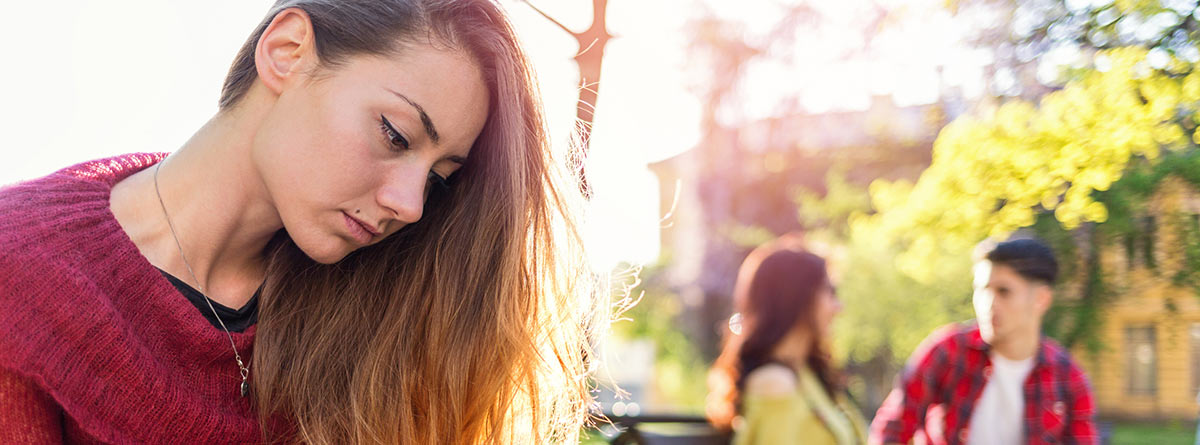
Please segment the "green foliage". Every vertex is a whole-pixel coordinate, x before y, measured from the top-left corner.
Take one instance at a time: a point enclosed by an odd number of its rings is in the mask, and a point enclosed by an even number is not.
[[[1140,163],[1127,171],[1125,176],[1106,191],[1096,193],[1096,199],[1110,209],[1110,219],[1097,227],[1107,238],[1106,242],[1122,242],[1126,244],[1126,250],[1131,260],[1139,249],[1149,268],[1157,267],[1152,253],[1155,230],[1148,230],[1145,224],[1141,224],[1138,217],[1148,214],[1145,204],[1167,176],[1177,177],[1200,189],[1200,150],[1193,148],[1185,152],[1166,156],[1157,163]],[[1159,215],[1170,217],[1185,217],[1184,221],[1176,221],[1169,226],[1177,226],[1180,240],[1183,244],[1183,262],[1181,269],[1170,278],[1176,286],[1188,286],[1200,291],[1200,222],[1192,215]]]
[[[1088,352],[1097,353],[1104,347],[1100,337],[1101,322],[1104,304],[1116,296],[1103,279],[1099,258],[1095,255],[1085,258],[1084,284],[1081,296],[1068,296],[1061,281],[1057,293],[1061,297],[1055,299],[1042,324],[1045,334],[1069,347],[1082,344]],[[1038,214],[1037,222],[1031,228],[1039,237],[1047,242],[1055,252],[1061,268],[1060,276],[1066,278],[1076,276],[1076,270],[1079,266],[1078,249],[1071,232],[1064,229],[1050,213]],[[1096,247],[1099,237],[1095,233],[1090,241]]]
[[[833,235],[844,237],[848,235],[850,218],[854,215],[868,213],[871,208],[870,196],[863,189],[849,182],[846,178],[846,167],[838,167],[830,170],[826,177],[826,192],[823,197],[807,189],[797,191],[795,199],[798,204],[799,221],[806,227],[829,232]]]
[[[986,116],[958,118],[943,130],[934,144],[933,162],[915,183],[875,181],[869,189],[872,212],[851,210],[843,233],[845,276],[840,290],[847,307],[839,323],[838,348],[852,360],[863,361],[885,351],[902,360],[928,331],[941,324],[970,317],[970,258],[974,245],[987,237],[1000,238],[1027,226],[1052,245],[1060,256],[1064,277],[1083,277],[1082,296],[1059,298],[1046,318],[1047,333],[1069,346],[1079,344],[1098,351],[1100,322],[1104,305],[1117,294],[1105,280],[1096,254],[1080,260],[1072,230],[1087,222],[1099,226],[1091,245],[1131,240],[1132,252],[1154,247],[1144,225],[1146,202],[1166,175],[1176,175],[1200,185],[1200,159],[1193,140],[1197,104],[1200,100],[1200,73],[1178,62],[1167,70],[1150,70],[1145,64],[1146,50],[1128,47],[1099,55],[1110,62],[1106,70],[1093,70],[1035,104],[1014,100]],[[813,197],[804,197],[808,221],[830,221],[843,209],[862,209],[852,193],[841,191],[837,175],[830,177],[830,193],[822,205],[812,205]],[[1200,283],[1200,248],[1189,242],[1186,270],[1176,281]],[[1155,256],[1140,253],[1151,265]],[[1200,237],[1198,229],[1185,240]]]
[[[960,253],[984,238],[1001,237],[1017,229],[1034,224],[1039,211],[1048,210],[1068,229],[1086,222],[1107,221],[1110,210],[1094,193],[1108,190],[1132,165],[1152,163],[1160,157],[1163,148],[1175,152],[1193,145],[1181,116],[1194,116],[1200,96],[1200,73],[1179,65],[1168,71],[1153,71],[1144,64],[1145,49],[1125,48],[1101,54],[1112,62],[1106,71],[1095,70],[1056,92],[1045,96],[1038,106],[1022,101],[1009,102],[987,116],[958,118],[943,130],[934,144],[933,162],[916,183],[878,181],[871,186],[872,204],[879,212],[880,226],[907,248],[899,260],[903,271],[921,280],[928,280],[926,264],[934,257]]]
[[[1163,56],[1174,56],[1195,62],[1200,55],[1196,48],[1200,37],[1200,21],[1193,13],[1197,6],[1197,0],[1112,0],[1097,2],[1083,2],[1071,0],[946,0],[947,8],[961,17],[993,17],[971,32],[968,41],[992,52],[997,73],[1015,75],[1018,85],[997,94],[1033,99],[1049,91],[1048,85],[1061,85],[1090,71],[1087,67],[1096,51],[1125,47],[1141,47]],[[1166,57],[1156,57],[1156,63],[1161,63]],[[1021,72],[1038,75],[1021,76]]]
[[[1135,218],[1146,213],[1145,203],[1168,175],[1176,176],[1193,185],[1200,185],[1200,155],[1193,149],[1176,155],[1166,156],[1156,163],[1140,160],[1127,169],[1123,177],[1108,190],[1099,191],[1094,194],[1095,200],[1108,208],[1109,218],[1101,226],[1101,231],[1114,240],[1119,237],[1127,237],[1136,236],[1142,229]]]
[[[589,429],[584,431],[580,439],[580,445],[605,445],[609,443],[609,438],[605,437],[598,429]]]
[[[1184,232],[1182,238],[1184,245],[1184,259],[1183,266],[1173,278],[1173,283],[1178,286],[1185,286],[1190,287],[1200,294],[1200,219],[1193,215],[1190,219],[1184,223]]]
[[[988,237],[1003,237],[1021,227],[1028,227],[1050,243],[1060,255],[1066,277],[1078,276],[1074,268],[1081,264],[1071,230],[1088,221],[1097,225],[1092,252],[1109,243],[1125,243],[1129,256],[1140,255],[1147,267],[1157,268],[1154,238],[1159,235],[1145,205],[1167,175],[1178,176],[1193,184],[1200,184],[1200,155],[1188,133],[1194,133],[1194,120],[1200,95],[1200,75],[1193,71],[1155,72],[1140,66],[1144,50],[1125,49],[1104,54],[1114,61],[1110,70],[1095,72],[1044,98],[1038,108],[1020,101],[1004,105],[990,118],[964,118],[949,124],[935,143],[934,162],[915,184],[872,184],[873,203],[882,212],[872,217],[906,249],[900,255],[900,269],[925,283],[939,282],[927,266],[949,256],[962,255],[970,245]],[[1069,346],[1080,344],[1092,350],[1099,350],[1099,328],[1103,307],[1115,294],[1100,268],[1099,257],[1084,258],[1083,291],[1079,298],[1060,298],[1046,317],[1047,333]],[[1185,269],[1174,278],[1177,283],[1192,283],[1200,272],[1200,248],[1189,242],[1185,256]],[[1183,239],[1195,240],[1200,234],[1184,234]]]
[[[1102,346],[1099,340],[1100,317],[1103,304],[1112,294],[1100,279],[1098,258],[1091,256],[1085,259],[1085,280],[1083,296],[1076,298],[1068,298],[1061,282],[1056,293],[1061,297],[1055,299],[1043,321],[1044,332],[1049,336],[1058,340],[1065,345],[1084,344],[1090,351],[1098,352]],[[1077,276],[1080,260],[1074,233],[1064,228],[1049,211],[1037,214],[1035,222],[1030,228],[1037,236],[1051,246],[1060,265],[1060,277],[1067,278]]]
[[[811,247],[832,246],[822,253],[829,258],[838,282],[838,294],[844,309],[835,322],[833,353],[839,362],[866,363],[878,357],[889,357],[893,366],[899,366],[923,338],[936,328],[951,322],[970,318],[971,263],[969,254],[943,258],[929,265],[933,279],[926,282],[919,281],[899,270],[895,262],[901,249],[869,216],[871,200],[867,190],[846,181],[843,169],[833,169],[826,176],[826,195],[820,196],[811,192],[797,193],[801,221],[808,227],[805,237]]]
[[[665,289],[662,269],[648,268],[640,272],[640,280],[630,277],[628,283],[632,300],[626,302],[624,311],[612,325],[612,331],[615,336],[625,340],[647,339],[655,342],[655,386],[664,402],[673,406],[672,412],[699,412],[703,409],[708,365],[703,359],[695,344],[679,327],[683,307],[681,297]]]
[[[932,280],[919,281],[899,270],[895,262],[900,251],[884,232],[877,230],[865,218],[854,218],[838,268],[842,271],[837,293],[843,302],[843,312],[835,321],[834,349],[836,358],[863,363],[881,355],[893,359],[893,365],[900,365],[922,340],[933,330],[948,323],[971,318],[971,259],[968,251],[962,255],[942,258],[938,263],[929,264]]]

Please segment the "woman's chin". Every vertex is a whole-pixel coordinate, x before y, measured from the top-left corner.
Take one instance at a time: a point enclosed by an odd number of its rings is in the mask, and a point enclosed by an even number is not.
[[[294,240],[301,251],[312,260],[318,263],[327,265],[336,263],[344,258],[355,249],[347,242],[337,238],[333,242],[323,243],[319,246],[314,246]]]

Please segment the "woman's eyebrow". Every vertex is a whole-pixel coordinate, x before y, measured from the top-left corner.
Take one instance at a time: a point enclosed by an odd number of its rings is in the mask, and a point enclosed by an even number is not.
[[[391,92],[412,106],[418,113],[419,117],[428,136],[435,144],[439,143],[439,136],[435,126],[431,119],[422,107],[417,103],[401,93],[388,89],[387,91]]]

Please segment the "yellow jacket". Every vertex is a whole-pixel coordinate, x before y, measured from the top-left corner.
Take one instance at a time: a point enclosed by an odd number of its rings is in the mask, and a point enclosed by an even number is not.
[[[776,394],[743,394],[740,419],[736,421],[733,445],[787,445],[791,444],[818,445],[854,445],[866,443],[866,423],[856,407],[844,396],[839,394],[836,401],[831,399],[813,372],[805,366],[796,373],[796,382],[794,390]]]

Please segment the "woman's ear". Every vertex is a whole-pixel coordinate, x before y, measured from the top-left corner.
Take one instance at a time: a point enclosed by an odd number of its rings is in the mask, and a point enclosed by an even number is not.
[[[288,8],[278,13],[264,31],[257,44],[255,52],[255,60],[258,79],[271,91],[278,95],[289,85],[296,82],[316,64],[316,56],[311,19],[306,12],[298,8]]]

